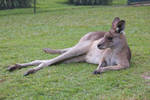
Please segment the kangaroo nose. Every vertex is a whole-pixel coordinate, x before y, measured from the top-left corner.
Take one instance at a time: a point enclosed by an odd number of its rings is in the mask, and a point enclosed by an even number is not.
[[[101,48],[102,44],[98,44],[97,47],[100,48]]]

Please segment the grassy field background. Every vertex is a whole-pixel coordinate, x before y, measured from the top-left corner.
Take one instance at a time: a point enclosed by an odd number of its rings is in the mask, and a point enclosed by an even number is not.
[[[67,5],[65,0],[42,0],[38,2],[37,14],[34,15],[32,12],[32,8],[23,9],[3,10],[0,11],[0,100],[68,100],[149,100],[150,96],[150,81],[142,78],[141,77],[142,74],[150,71],[150,6],[143,6],[139,7],[125,6],[81,6]],[[132,55],[131,66],[129,69],[117,71],[112,71],[99,75],[93,75],[92,72],[96,69],[97,65],[95,65],[84,63],[76,63],[55,65],[51,67],[47,67],[32,75],[25,77],[22,75],[30,68],[26,68],[12,72],[11,73],[6,71],[8,65],[11,65],[19,62],[20,63],[28,62],[37,59],[50,59],[58,55],[53,55],[45,54],[41,49],[48,47],[57,49],[58,48],[64,48],[69,47],[75,45],[82,36],[88,32],[95,31],[99,31],[101,30],[106,31],[110,30],[112,19],[117,16],[127,21],[126,30],[125,30],[129,45],[132,51]]]

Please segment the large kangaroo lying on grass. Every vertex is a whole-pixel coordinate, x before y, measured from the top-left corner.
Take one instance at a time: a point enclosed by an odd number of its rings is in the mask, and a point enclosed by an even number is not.
[[[99,74],[106,71],[111,70],[118,70],[128,68],[130,65],[131,53],[129,48],[123,31],[125,27],[125,21],[123,20],[119,20],[121,19],[117,17],[113,20],[112,24],[112,28],[107,32],[91,32],[82,37],[78,43],[74,46],[70,48],[55,50],[54,50],[47,48],[43,50],[47,53],[56,54],[62,54],[52,59],[46,60],[36,60],[28,63],[20,64],[16,64],[9,67],[8,70],[11,71],[29,66],[38,66],[29,70],[24,74],[25,76],[36,72],[41,69],[48,66],[62,62],[62,63],[81,62],[85,62],[94,64],[98,64],[98,65],[97,69],[92,73],[97,74]]]

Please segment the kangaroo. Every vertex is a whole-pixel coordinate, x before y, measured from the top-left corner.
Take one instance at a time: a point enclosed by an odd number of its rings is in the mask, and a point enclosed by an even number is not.
[[[92,73],[94,74],[98,74],[102,73],[106,71],[113,70],[118,70],[127,68],[130,66],[131,52],[126,40],[126,38],[124,34],[125,25],[125,21],[120,19],[119,17],[115,17],[112,23],[112,25],[111,29],[107,32],[92,32],[88,33],[80,39],[78,43],[74,46],[69,48],[55,50],[47,48],[43,49],[45,51],[44,52],[52,54],[60,54],[60,55],[52,59],[46,60],[36,60],[28,63],[20,64],[16,64],[8,67],[8,71],[12,71],[14,70],[23,68],[29,66],[38,66],[31,69],[30,69],[24,74],[25,76],[36,72],[41,69],[45,67],[50,66],[54,64],[62,63],[81,62],[85,62],[94,64],[98,64],[98,65],[97,69]]]

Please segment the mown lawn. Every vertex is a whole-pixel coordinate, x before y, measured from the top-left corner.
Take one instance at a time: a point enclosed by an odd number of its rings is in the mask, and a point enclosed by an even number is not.
[[[146,72],[150,72],[150,6],[133,7],[131,6],[96,6],[92,7],[88,6],[75,6],[62,3],[66,0],[44,0],[38,3],[38,12],[34,15],[32,12],[32,8],[25,9],[21,9],[7,10],[0,11],[0,100],[68,100],[149,100],[150,96],[150,81],[142,78],[141,75]],[[41,50],[46,47],[55,48],[64,48],[72,46],[77,43],[77,42],[82,36],[88,32],[101,30],[108,31],[110,28],[112,20],[117,16],[126,20],[126,34],[128,41],[130,47],[132,52],[131,68],[124,70],[107,72],[100,75],[93,75],[92,72],[96,69],[97,65],[95,65],[84,63],[77,63],[54,65],[50,67],[45,68],[34,74],[26,77],[23,76],[23,73],[27,71],[31,67],[11,72],[6,71],[8,65],[18,63],[28,62],[37,59],[50,59],[58,55],[52,55],[46,54]]]

